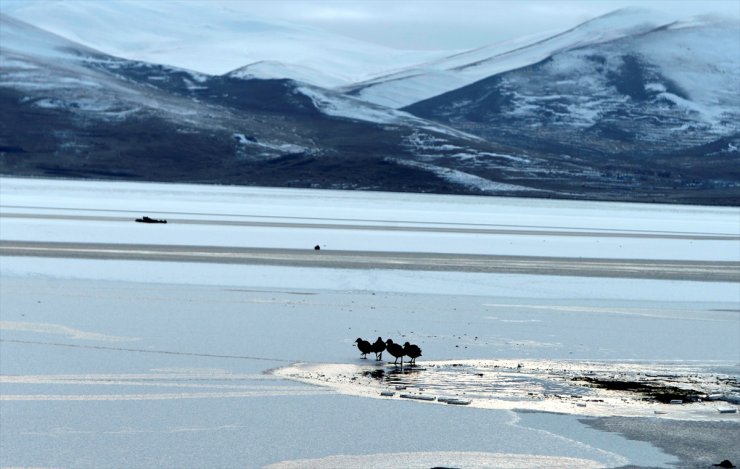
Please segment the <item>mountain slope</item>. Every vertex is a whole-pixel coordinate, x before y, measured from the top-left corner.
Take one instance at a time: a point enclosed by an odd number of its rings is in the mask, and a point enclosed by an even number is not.
[[[315,28],[257,17],[244,13],[238,2],[157,1],[149,2],[130,0],[76,2],[72,1],[38,0],[13,10],[12,16],[80,44],[86,45],[117,57],[167,65],[213,75],[223,74],[238,69],[250,78],[292,78],[325,87],[344,85],[365,79],[388,70],[411,65],[441,55],[433,52],[401,51],[332,34]]]
[[[364,100],[391,107],[401,108],[462,87],[494,75],[529,66],[542,61],[555,54],[582,47],[589,44],[595,45],[624,37],[637,36],[663,27],[673,22],[674,18],[641,9],[624,9],[593,19],[567,31],[555,33],[546,32],[482,47],[411,67],[342,88],[344,92]]]
[[[740,204],[738,168],[737,95],[732,95],[737,66],[732,47],[717,50],[711,62],[701,62],[702,53],[679,52],[671,59],[660,51],[680,46],[686,32],[707,31],[706,25],[675,24],[630,35],[568,47],[528,66],[497,74],[398,111],[337,92],[292,80],[258,79],[243,69],[221,75],[211,75],[174,67],[114,57],[0,14],[0,174],[281,186],[687,203]],[[695,92],[692,80],[710,84],[712,89]],[[725,37],[706,37],[706,45]],[[664,62],[648,60],[656,54]],[[651,54],[646,44],[659,49]]]
[[[532,189],[493,182],[506,178],[498,167],[486,168],[486,174],[466,174],[464,159],[450,157],[447,167],[432,163],[417,165],[418,158],[445,158],[461,150],[470,155],[483,155],[497,148],[481,140],[401,112],[361,102],[336,93],[287,80],[242,79],[228,75],[211,76],[155,64],[114,58],[0,14],[0,171],[4,174],[110,178],[332,188],[461,193],[534,193]],[[422,149],[411,143],[418,139],[440,142],[439,147]]]
[[[591,44],[557,53],[536,64],[492,76],[470,85],[404,108],[417,115],[438,120],[495,141],[503,141],[524,148],[537,148],[557,153],[649,157],[688,149],[740,134],[740,59],[740,29],[740,24],[711,21],[676,23],[636,36],[629,36],[603,43]]]
[[[674,22],[636,34],[616,35],[606,41],[589,41],[556,52],[530,65],[495,74],[468,85],[402,108],[418,116],[438,121],[489,140],[528,152],[544,154],[551,166],[575,165],[585,171],[590,167],[595,177],[590,183],[622,184],[626,187],[642,187],[651,178],[668,192],[706,192],[704,198],[737,198],[740,188],[740,23],[713,18],[697,18]],[[613,15],[599,21],[612,19]]]

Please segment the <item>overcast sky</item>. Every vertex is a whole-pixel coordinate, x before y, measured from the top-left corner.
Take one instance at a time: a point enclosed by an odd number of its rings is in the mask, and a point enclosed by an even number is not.
[[[435,49],[440,48],[469,48],[548,30],[563,30],[600,15],[625,7],[643,7],[688,17],[708,13],[740,18],[740,0],[561,0],[402,0],[288,1],[275,0],[239,2],[248,5],[260,14],[308,24],[361,39],[401,48]]]
[[[710,13],[740,19],[740,0],[467,0],[184,0],[226,4],[235,10],[270,19],[311,25],[347,36],[402,49],[467,49],[545,31],[560,31],[600,15],[625,7],[644,7],[686,17]],[[0,0],[0,10],[11,11],[21,4],[39,0]],[[115,0],[61,0],[77,2],[110,1]],[[167,0],[146,0],[162,2]]]

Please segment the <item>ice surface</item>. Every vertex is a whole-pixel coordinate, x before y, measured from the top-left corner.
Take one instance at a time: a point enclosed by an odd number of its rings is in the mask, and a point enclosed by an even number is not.
[[[286,461],[269,465],[265,469],[286,469],[310,467],[317,468],[358,467],[384,469],[390,464],[411,469],[417,468],[424,469],[431,467],[459,466],[468,467],[494,467],[503,469],[511,468],[535,467],[584,469],[601,467],[598,461],[562,457],[534,456],[505,453],[453,452],[433,452],[417,453],[408,452],[404,453],[386,453],[358,456],[331,456],[324,458]]]
[[[443,361],[425,360],[415,365],[371,362],[363,366],[352,365],[298,364],[278,369],[274,373],[279,376],[330,387],[341,393],[380,399],[417,399],[433,405],[449,405],[450,401],[460,401],[472,407],[564,413],[596,417],[611,416],[634,417],[653,417],[657,415],[667,419],[735,422],[738,418],[732,413],[718,412],[721,408],[736,409],[734,403],[740,396],[734,387],[740,367],[732,361],[703,363],[682,361],[657,363],[621,362],[617,361],[595,362],[580,360],[521,360],[465,360]],[[666,393],[670,392],[682,394],[675,399],[680,405],[652,398],[651,391]],[[604,389],[594,385],[593,380],[622,384],[630,390]],[[696,396],[717,395],[717,400],[696,400]],[[726,370],[718,374],[713,369]]]
[[[629,462],[662,463],[672,459],[641,442],[619,447],[620,437],[589,430],[573,439],[561,435],[583,426],[576,420],[562,419],[560,432],[540,431],[533,422],[522,426],[510,411],[434,408],[413,402],[388,402],[337,395],[323,388],[289,382],[260,372],[296,361],[361,363],[351,340],[380,326],[384,337],[399,328],[420,334],[462,331],[479,313],[481,297],[461,301],[454,295],[360,293],[349,290],[270,290],[261,288],[98,281],[71,281],[54,277],[19,278],[3,274],[0,308],[9,322],[23,315],[26,322],[62,323],[79,330],[104,331],[108,336],[139,337],[140,341],[112,343],[88,336],[70,340],[44,331],[2,330],[1,438],[5,463],[17,465],[99,467],[126,461],[127,467],[149,467],[157,460],[178,467],[256,467],[279,461],[347,455],[391,455],[392,467],[405,467],[393,454],[404,452],[489,452],[491,458],[514,454],[522,461],[568,458],[591,460],[593,466],[618,466]],[[518,334],[519,325],[476,319],[474,327],[482,334]],[[426,355],[463,353],[454,347],[455,337],[440,337],[424,344]],[[524,349],[490,347],[464,352],[477,356],[509,350],[520,356]],[[449,317],[453,307],[460,310],[460,318]],[[550,333],[561,329],[550,324]]]
[[[125,183],[78,182],[0,178],[0,208],[2,212],[2,238],[9,240],[68,241],[223,246],[242,246],[303,249],[318,244],[333,250],[396,251],[637,259],[664,259],[740,261],[740,209],[734,208],[536,200],[528,199],[277,189]],[[169,219],[170,223],[156,230],[132,222],[143,215]],[[75,223],[51,218],[20,217],[26,215],[81,216]],[[107,198],[98,197],[103,190]]]
[[[419,344],[424,352],[418,363],[508,361],[534,367],[538,364],[587,362],[617,365],[708,367],[714,373],[737,374],[740,291],[736,283],[697,282],[552,276],[307,268],[0,256],[0,449],[4,465],[50,467],[260,467],[270,464],[374,464],[383,459],[390,468],[432,463],[492,461],[499,466],[512,461],[565,467],[672,466],[678,459],[645,443],[592,429],[570,415],[519,414],[510,410],[440,405],[401,399],[371,399],[340,394],[330,388],[288,380],[269,371],[290,366],[376,368],[352,346],[357,336],[392,338]],[[220,246],[274,246],[310,249],[317,243],[367,250],[407,250],[416,245],[437,252],[537,252],[533,246],[545,239],[554,256],[582,249],[586,255],[597,253],[586,241],[620,240],[630,257],[679,258],[737,260],[738,209],[420,195],[2,178],[0,182],[0,240],[31,240],[162,244],[193,243]],[[168,225],[146,226],[132,222],[143,214],[170,219]],[[480,228],[520,230],[504,235],[474,232]],[[228,222],[268,222],[269,226],[228,225]],[[555,230],[579,235],[538,235]],[[177,219],[221,224],[180,223]],[[723,447],[735,439],[728,433]]]

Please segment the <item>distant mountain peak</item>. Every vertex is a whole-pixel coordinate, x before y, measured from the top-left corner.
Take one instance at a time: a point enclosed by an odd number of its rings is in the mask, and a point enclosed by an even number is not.
[[[344,91],[365,100],[391,107],[401,108],[462,87],[498,74],[533,65],[549,58],[556,54],[572,50],[629,38],[634,38],[664,30],[675,30],[689,28],[707,27],[720,29],[737,27],[737,20],[718,21],[711,16],[680,19],[676,16],[640,7],[631,7],[614,11],[587,21],[567,30],[546,36],[535,36],[523,41],[510,41],[477,48],[440,59],[345,87]],[[729,44],[730,49],[737,44]]]
[[[226,74],[250,64],[262,64],[252,70],[261,77],[267,77],[268,71],[274,75],[269,78],[296,78],[289,73],[298,72],[301,80],[320,86],[328,87],[347,84],[443,55],[435,52],[401,51],[330,33],[315,27],[256,17],[218,3],[195,1],[182,1],[173,6],[172,2],[158,1],[154,2],[117,0],[113,1],[92,1],[34,2],[12,10],[13,16],[61,36],[112,55],[128,59],[169,65],[212,75]],[[283,66],[266,67],[269,62],[278,63]],[[310,70],[318,71],[313,77],[306,74]]]
[[[140,22],[124,21],[109,2],[51,2],[47,11],[34,10],[42,19],[69,29],[67,37],[87,36],[89,45],[112,36],[116,47],[168,60],[149,62],[111,55],[7,16],[0,16],[0,173],[11,174],[312,187],[646,201],[737,204],[740,199],[740,93],[740,21],[730,22],[704,17],[679,20],[658,18],[642,9],[619,10],[562,32],[503,42],[388,71],[398,57],[353,41],[326,42],[323,32],[223,16],[224,9],[203,12],[203,18],[191,17],[206,2],[188,2],[164,23],[160,14],[163,2],[121,2],[114,5],[143,14]],[[220,67],[236,64],[222,73],[199,73],[171,65],[174,57],[199,62],[204,57]],[[382,76],[335,90],[314,85],[318,82],[332,85],[357,79],[378,64]],[[191,28],[192,24],[212,24],[210,14],[227,26],[226,30]],[[320,53],[322,61],[295,61],[305,53]],[[118,21],[136,32],[130,36],[115,28]],[[183,33],[188,40],[169,42],[162,39]],[[246,24],[249,42],[238,29]],[[264,46],[261,57],[250,53]],[[152,29],[152,17],[162,24]]]

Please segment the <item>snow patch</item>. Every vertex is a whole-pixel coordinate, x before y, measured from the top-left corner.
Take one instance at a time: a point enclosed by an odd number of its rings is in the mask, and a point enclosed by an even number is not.
[[[534,189],[523,186],[493,181],[461,171],[421,162],[389,158],[387,160],[401,165],[418,168],[431,172],[445,180],[452,183],[479,190],[483,192],[497,192],[526,191],[530,192],[539,191],[539,189]]]
[[[109,335],[85,331],[58,324],[24,322],[4,321],[0,321],[0,330],[9,331],[20,331],[31,332],[41,334],[61,335],[70,339],[79,340],[114,342],[128,342],[142,340],[139,338],[125,337]]]
[[[736,414],[718,413],[718,408],[738,408],[732,402],[740,401],[740,396],[733,386],[737,375],[714,372],[718,367],[737,370],[737,365],[730,361],[722,363],[671,362],[663,363],[639,363],[618,361],[517,360],[446,360],[442,361],[418,361],[416,366],[401,366],[383,363],[366,365],[301,363],[273,370],[274,375],[310,384],[325,386],[344,394],[381,399],[402,399],[406,396],[425,396],[417,401],[426,405],[446,405],[450,399],[464,399],[468,406],[489,409],[520,409],[588,416],[654,417],[657,413],[666,419],[707,421],[736,420]],[[667,392],[670,388],[694,397],[680,406],[648,397],[651,390]],[[594,386],[593,382],[618,383],[614,388]],[[725,402],[720,403],[704,399],[708,395],[716,395]],[[394,391],[397,386],[404,388],[402,396]],[[647,390],[635,386],[630,383],[641,383]],[[620,388],[619,383],[628,385]]]
[[[317,469],[331,469],[341,467],[360,467],[368,469],[384,469],[390,467],[402,467],[411,469],[435,467],[493,467],[503,469],[512,469],[528,467],[544,467],[554,469],[591,469],[604,466],[601,462],[586,459],[558,456],[544,456],[504,453],[469,452],[455,451],[444,452],[440,451],[422,452],[382,453],[363,455],[338,455],[312,459],[287,460],[265,466],[265,469],[298,469],[310,467]],[[619,458],[616,467],[629,461],[624,458]]]
[[[367,103],[361,100],[347,96],[338,94],[332,94],[318,88],[303,86],[299,86],[295,90],[310,98],[316,107],[326,114],[332,116],[379,123],[386,124],[403,124],[409,121],[419,121],[421,120],[408,113]]]
[[[169,65],[213,75],[222,75],[253,63],[245,73],[262,78],[288,78],[306,81],[317,86],[331,87],[363,80],[386,72],[447,55],[450,51],[402,51],[330,33],[319,29],[272,19],[255,17],[248,5],[245,9],[239,2],[202,2],[183,0],[144,2],[133,0],[92,2],[29,2],[12,10],[12,16],[78,43],[94,47],[108,54],[129,59]]]

